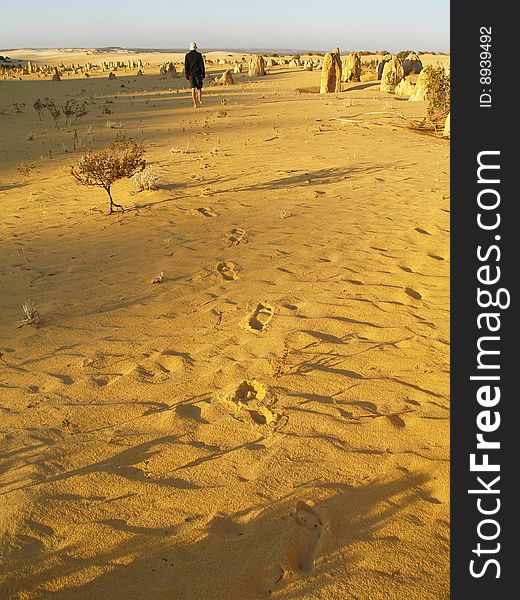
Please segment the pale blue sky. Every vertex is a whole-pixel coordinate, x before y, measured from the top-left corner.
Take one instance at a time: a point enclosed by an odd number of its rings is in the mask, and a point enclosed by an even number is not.
[[[10,16],[0,19],[0,48],[43,47],[91,47],[114,46],[152,48],[185,48],[193,38],[201,48],[268,48],[322,50],[338,46],[343,50],[388,50],[392,52],[407,49],[449,51],[449,0],[311,0],[182,0],[83,0],[24,0],[10,5]]]

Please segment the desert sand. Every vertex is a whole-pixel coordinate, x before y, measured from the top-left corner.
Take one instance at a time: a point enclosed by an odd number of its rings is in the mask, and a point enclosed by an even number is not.
[[[266,598],[344,600],[447,599],[449,589],[449,141],[412,130],[408,123],[425,115],[425,103],[379,92],[378,82],[344,84],[342,93],[316,95],[321,72],[274,66],[265,78],[233,73],[234,86],[205,87],[203,108],[193,109],[185,80],[159,78],[157,64],[183,57],[139,57],[154,64],[141,77],[118,71],[112,82],[105,73],[88,78],[0,80],[0,315],[0,554],[1,599],[253,600]],[[119,134],[144,141],[148,166],[159,176],[157,189],[134,194],[130,179],[113,185],[114,199],[128,210],[109,216],[104,190],[79,186],[69,171],[90,143],[94,149],[106,147]],[[31,104],[43,97],[87,101],[88,114],[71,127],[56,128],[47,114],[40,122]],[[9,52],[9,56],[57,64],[93,60],[85,51],[63,59],[63,52]],[[19,326],[25,301],[33,301],[42,317],[39,327]],[[34,162],[35,168],[24,177],[16,167]],[[207,83],[224,68],[212,65]],[[426,65],[439,57],[421,57]]]

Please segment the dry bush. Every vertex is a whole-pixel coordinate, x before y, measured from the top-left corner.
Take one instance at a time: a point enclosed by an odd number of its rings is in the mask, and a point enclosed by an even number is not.
[[[40,317],[39,312],[33,302],[29,300],[25,302],[22,306],[23,311],[25,315],[24,319],[18,322],[18,329],[26,325],[32,325],[37,328],[40,323]]]
[[[48,111],[53,119],[55,124],[55,128],[59,128],[59,119],[61,115],[61,108],[56,105],[54,100],[49,98],[44,99],[45,107]]]
[[[39,98],[34,102],[33,107],[36,112],[37,112],[39,120],[41,121],[43,112],[45,110],[46,106],[45,101],[42,102]]]
[[[443,128],[447,116],[450,111],[450,77],[441,65],[435,66],[429,66],[425,67],[426,75],[426,99],[428,104],[427,111],[427,118],[433,125],[436,131]]]
[[[25,177],[23,178],[28,178],[31,173],[34,169],[36,165],[35,162],[28,162],[26,163],[20,163],[17,167],[17,171]]]
[[[75,124],[80,117],[84,116],[88,113],[87,108],[87,101],[83,102],[83,104],[79,104],[76,100],[72,99],[68,99],[62,107],[62,111],[65,117],[65,125],[68,126],[70,122],[70,124]]]
[[[123,138],[112,143],[106,150],[97,152],[90,151],[80,158],[76,166],[71,168],[71,174],[81,184],[87,186],[95,186],[103,188],[109,197],[109,213],[113,214],[115,207],[124,213],[124,208],[120,205],[113,202],[111,191],[111,186],[117,181],[124,178],[129,178],[145,168],[146,163],[143,157],[145,150],[143,145],[132,140]]]
[[[159,180],[159,176],[153,173],[152,169],[147,168],[134,174],[132,179],[134,191],[137,193],[146,190],[153,190],[157,188],[157,181]]]

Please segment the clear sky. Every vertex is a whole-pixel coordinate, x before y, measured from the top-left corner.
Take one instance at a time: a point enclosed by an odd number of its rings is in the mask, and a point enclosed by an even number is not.
[[[339,45],[341,50],[386,50],[393,52],[407,49],[449,51],[449,0],[256,0],[108,0],[22,0],[18,3],[8,3],[10,8],[0,19],[0,48],[53,47],[95,47],[114,46],[148,48],[185,48],[192,39],[197,42],[201,50],[209,48],[253,48],[327,50]]]

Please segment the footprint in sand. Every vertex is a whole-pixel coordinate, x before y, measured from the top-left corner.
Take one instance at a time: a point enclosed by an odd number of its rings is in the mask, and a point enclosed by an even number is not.
[[[159,359],[155,362],[155,366],[160,370],[164,372],[169,373],[176,372],[182,370],[185,366],[185,358],[181,355],[169,354],[164,352],[160,354]]]
[[[295,512],[292,516],[286,533],[283,540],[281,563],[282,575],[278,581],[289,575],[308,575],[313,571],[319,542],[323,531],[323,522],[319,513],[309,502],[299,501],[296,506]]]
[[[274,307],[267,303],[263,302],[258,304],[254,312],[247,320],[244,324],[246,329],[256,332],[261,332],[265,331],[273,317],[274,313]]]
[[[276,424],[279,416],[271,408],[271,403],[266,399],[267,395],[267,390],[262,384],[255,380],[245,380],[239,384],[235,391],[228,399],[228,404],[233,406],[239,420],[243,420],[243,416],[248,416],[256,425],[265,425]]]
[[[214,212],[211,208],[205,207],[199,207],[194,210],[193,213],[196,214],[209,218],[218,216],[216,212]]]
[[[134,372],[139,380],[148,383],[154,383],[166,381],[169,377],[169,371],[157,362],[155,365],[148,366],[144,366],[140,364],[137,365]]]
[[[217,264],[216,269],[222,276],[225,280],[234,280],[238,279],[238,274],[235,269],[236,269],[236,265],[232,262],[223,261]]]
[[[265,399],[267,393],[265,387],[260,383],[255,380],[245,380],[237,387],[233,396],[232,399],[235,403],[247,404],[252,401],[257,400],[261,401]]]
[[[240,228],[233,228],[227,236],[227,245],[231,246],[232,245],[237,245],[241,243],[247,243],[246,235],[246,231]]]

